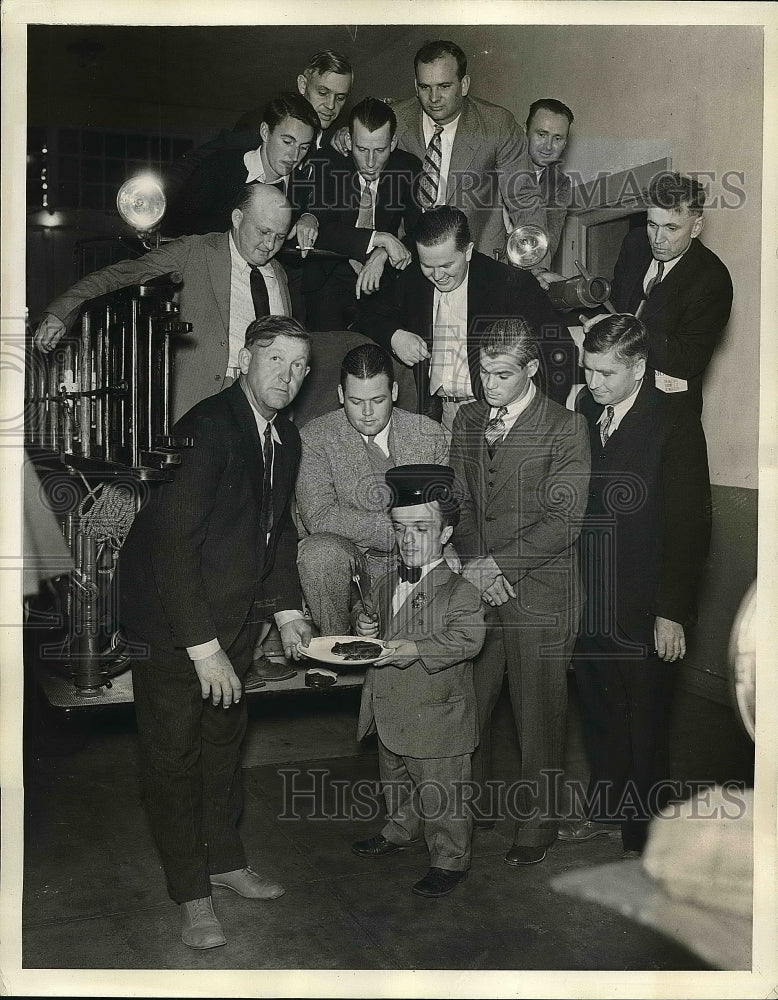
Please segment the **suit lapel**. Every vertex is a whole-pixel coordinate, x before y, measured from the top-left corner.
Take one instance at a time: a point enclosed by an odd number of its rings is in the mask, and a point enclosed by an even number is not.
[[[698,254],[699,254],[696,237],[686,252],[665,278],[655,287],[647,300],[644,316],[649,316],[661,311],[674,296],[678,288],[688,282],[698,264]]]
[[[237,426],[237,431],[242,443],[241,454],[247,468],[258,509],[261,509],[262,495],[263,467],[262,447],[253,410],[239,382],[233,385],[223,392],[230,405],[235,422]]]
[[[543,439],[543,435],[538,433],[537,426],[538,419],[542,412],[544,399],[542,393],[536,388],[535,395],[528,407],[519,416],[498,448],[496,468],[492,488],[490,492],[490,501],[497,496],[509,481],[514,481],[517,475],[521,474],[514,460],[517,449],[521,448],[525,453],[532,449],[535,443]]]
[[[464,105],[453,141],[446,188],[446,203],[451,205],[454,194],[461,184],[463,176],[469,169],[474,158],[481,144],[477,132],[476,114],[470,102],[465,98]]]
[[[412,636],[418,633],[418,627],[422,622],[422,613],[439,598],[441,589],[452,574],[445,561],[437,566],[416,585],[396,614],[389,621],[387,632],[387,639],[402,635]],[[391,600],[394,590],[393,585],[389,597],[389,612],[391,615]]]
[[[286,272],[283,267],[276,259],[272,259],[270,263],[276,277],[278,288],[282,299],[284,311],[284,315],[291,317],[292,313],[291,302]]]
[[[219,234],[218,239],[213,243],[206,246],[205,258],[214,298],[217,304],[224,331],[229,335],[229,312],[231,277],[231,255],[229,243],[230,233]]]

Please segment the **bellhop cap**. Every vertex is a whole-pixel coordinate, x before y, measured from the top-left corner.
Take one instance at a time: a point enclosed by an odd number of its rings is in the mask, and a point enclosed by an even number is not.
[[[387,471],[385,475],[386,482],[392,492],[390,508],[420,505],[436,501],[449,505],[455,502],[454,487],[454,470],[448,466],[429,464],[415,464],[398,466]]]

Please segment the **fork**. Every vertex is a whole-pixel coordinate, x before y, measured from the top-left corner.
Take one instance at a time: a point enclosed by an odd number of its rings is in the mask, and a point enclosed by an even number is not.
[[[356,584],[363,608],[366,614],[372,617],[374,612],[371,606],[365,597],[361,585],[361,581],[359,573],[352,563],[352,572],[351,579]]]

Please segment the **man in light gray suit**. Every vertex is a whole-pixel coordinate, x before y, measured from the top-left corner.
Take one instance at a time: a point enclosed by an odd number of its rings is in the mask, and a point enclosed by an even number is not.
[[[292,308],[286,274],[274,257],[283,244],[291,226],[291,207],[282,192],[268,184],[249,184],[244,187],[232,213],[232,226],[229,232],[184,237],[164,244],[138,258],[118,262],[84,277],[49,305],[35,333],[35,345],[43,351],[51,350],[77,318],[82,306],[88,301],[112,291],[168,275],[180,284],[180,320],[192,324],[191,334],[174,340],[174,369],[172,389],[172,424],[202,399],[217,392],[233,382],[239,373],[238,356],[244,345],[246,328],[257,317],[265,314],[292,316]]]
[[[349,351],[343,359],[338,394],[342,408],[309,421],[301,430],[302,456],[296,489],[299,515],[307,535],[301,539],[298,550],[298,568],[305,600],[322,634],[336,635],[349,633],[352,598],[352,566],[358,570],[364,591],[394,564],[395,540],[388,512],[390,492],[385,483],[385,472],[398,465],[420,463],[445,464],[448,454],[448,435],[437,422],[394,406],[398,391],[391,357],[375,343],[365,343]]]
[[[505,207],[511,228],[523,224],[535,224],[548,231],[544,201],[536,180],[535,167],[529,156],[527,139],[521,127],[507,109],[470,95],[470,78],[467,72],[467,59],[461,48],[452,41],[438,40],[424,44],[414,58],[416,98],[390,102],[397,118],[397,138],[399,148],[417,156],[425,164],[417,195],[422,210],[444,204],[457,207],[465,213],[477,251],[492,257],[497,250],[501,255],[506,245],[506,225],[502,216]],[[342,138],[339,134],[332,144],[344,153]]]

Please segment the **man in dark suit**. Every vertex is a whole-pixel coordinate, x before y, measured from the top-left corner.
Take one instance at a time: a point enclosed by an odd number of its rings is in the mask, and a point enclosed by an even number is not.
[[[572,383],[576,366],[575,347],[567,329],[536,280],[530,273],[497,261],[475,251],[466,215],[458,209],[447,205],[423,213],[412,235],[419,259],[397,275],[389,287],[363,301],[361,330],[392,352],[406,365],[414,365],[421,411],[443,422],[450,431],[456,410],[463,403],[483,397],[479,366],[479,349],[484,332],[497,318],[523,316],[538,336],[541,358],[541,377],[548,396],[563,403]]]
[[[237,828],[242,806],[239,753],[247,722],[242,687],[262,625],[275,615],[286,655],[298,658],[297,643],[310,641],[310,627],[302,615],[296,563],[297,534],[290,515],[290,502],[300,456],[299,434],[292,423],[276,415],[292,401],[308,371],[310,338],[295,320],[269,316],[250,324],[240,359],[240,380],[224,392],[202,401],[175,425],[175,433],[192,439],[171,482],[156,489],[135,520],[120,554],[120,622],[135,653],[132,669],[144,797],[152,831],[161,856],[171,898],[180,905],[183,942],[200,950],[223,945],[226,940],[211,905],[211,886],[228,888],[247,898],[268,899],[282,895],[283,887],[249,869]]]
[[[692,178],[676,174],[660,174],[650,183],[646,230],[634,230],[625,236],[615,268],[611,299],[617,310],[639,315],[647,328],[649,340],[648,369],[658,388],[685,401],[699,414],[702,410],[702,378],[731,311],[733,290],[729,272],[720,259],[701,242],[705,193],[701,184]]]
[[[308,207],[318,220],[317,249],[333,251],[348,259],[309,258],[303,268],[302,286],[306,304],[306,319],[309,330],[344,330],[356,319],[358,291],[373,292],[379,285],[386,262],[397,268],[404,268],[410,260],[410,253],[398,238],[401,226],[406,233],[412,229],[420,213],[414,199],[414,184],[422,164],[413,155],[397,149],[396,119],[392,110],[385,102],[368,97],[355,106],[350,113],[348,143],[351,155],[346,160],[334,150],[322,154],[314,166],[315,185]]]
[[[171,399],[172,419],[177,420],[198,401],[230,385],[238,375],[238,355],[244,344],[246,328],[252,320],[264,314],[291,316],[292,306],[285,270],[274,258],[289,233],[292,209],[283,194],[270,185],[253,184],[244,186],[232,214],[231,231],[188,237],[166,243],[136,259],[123,260],[84,277],[50,304],[36,330],[35,347],[49,352],[76,320],[84,303],[114,290],[169,275],[180,283],[180,319],[193,327],[188,335],[176,338],[173,345],[174,366]]]
[[[563,763],[567,698],[567,669],[574,644],[581,607],[576,541],[586,503],[590,464],[586,422],[543,395],[531,381],[538,370],[537,340],[527,321],[521,318],[497,321],[481,341],[480,373],[485,399],[463,406],[455,417],[450,456],[462,498],[462,515],[452,541],[463,562],[462,576],[474,584],[490,609],[486,644],[474,668],[481,746],[474,758],[474,777],[483,789],[488,763],[490,718],[499,695],[506,670],[521,753],[520,785],[517,799],[504,803],[516,817],[514,843],[504,859],[510,865],[531,865],[543,861],[558,832],[555,778]],[[479,811],[491,809],[482,794]]]
[[[319,129],[319,118],[307,100],[294,92],[285,92],[272,99],[265,107],[257,132],[239,132],[237,140],[216,149],[198,163],[181,184],[168,191],[168,202],[162,228],[166,235],[179,236],[222,231],[228,227],[236,198],[245,184],[256,182],[275,185],[293,205],[297,239],[301,246],[312,246],[316,238],[315,218],[302,213],[308,194],[308,175],[300,166],[312,147]]]
[[[705,439],[698,415],[689,407],[677,406],[646,377],[650,346],[644,325],[630,314],[604,317],[587,332],[583,343],[583,364],[588,388],[582,389],[574,404],[589,424],[592,458],[591,484],[581,545],[583,576],[588,598],[574,659],[585,743],[591,769],[587,817],[560,830],[561,840],[584,841],[607,831],[604,822],[619,822],[625,852],[641,852],[645,843],[649,819],[665,804],[660,783],[669,777],[668,732],[671,697],[679,664],[687,649],[687,632],[695,617],[695,599],[707,552],[710,532],[710,490]]]

